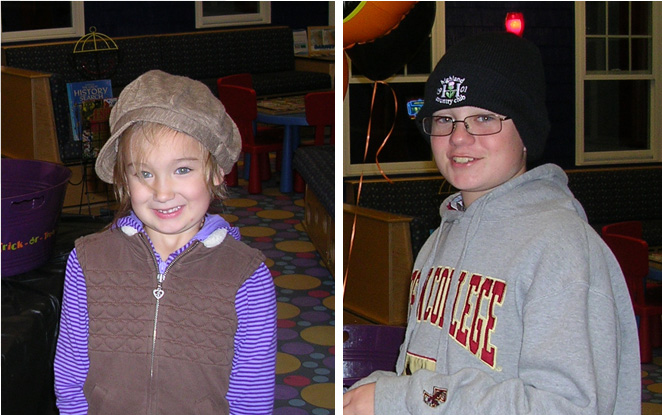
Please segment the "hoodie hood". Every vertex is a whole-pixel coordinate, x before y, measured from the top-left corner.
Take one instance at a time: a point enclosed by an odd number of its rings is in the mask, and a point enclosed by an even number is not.
[[[520,217],[557,209],[565,209],[576,212],[583,220],[587,221],[586,215],[583,208],[567,187],[568,177],[561,168],[553,164],[545,164],[529,171],[501,185],[478,199],[464,211],[449,208],[449,205],[456,205],[461,198],[460,193],[453,194],[446,199],[439,208],[442,221],[455,221],[462,217],[471,217],[479,213],[479,221],[499,221],[515,217]]]
[[[208,248],[219,245],[228,233],[235,239],[241,240],[239,229],[230,225],[225,219],[218,215],[206,214],[204,225],[192,239],[184,248],[188,247],[192,242],[197,240],[201,242]],[[133,212],[129,215],[119,219],[114,227],[119,228],[126,234],[130,236],[140,233],[146,234],[143,223]]]
[[[553,164],[545,164],[529,171],[501,185],[476,200],[466,210],[458,209],[462,200],[460,192],[454,194],[445,199],[440,208],[441,223],[430,239],[434,241],[430,252],[436,252],[448,235],[448,232],[441,232],[444,228],[462,221],[468,221],[462,240],[453,240],[462,244],[462,253],[458,258],[457,268],[461,268],[465,253],[480,228],[481,224],[493,223],[505,223],[515,218],[524,220],[529,217],[543,213],[564,210],[577,215],[584,221],[588,222],[585,212],[581,205],[575,198],[567,186],[568,178],[564,171],[559,167]],[[428,256],[426,262],[420,269],[429,269],[433,260],[433,256]],[[427,244],[432,243],[429,239]]]

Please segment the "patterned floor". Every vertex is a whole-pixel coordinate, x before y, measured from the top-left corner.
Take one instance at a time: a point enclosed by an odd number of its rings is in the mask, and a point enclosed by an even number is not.
[[[642,364],[642,415],[658,415],[662,414],[662,349],[654,349],[653,354],[654,358],[652,363]]]
[[[277,290],[278,312],[278,343],[275,415],[329,415],[334,413],[334,362],[335,358],[334,335],[335,318],[334,313],[334,279],[321,262],[320,258],[302,226],[304,211],[303,194],[281,194],[278,189],[276,179],[263,184],[263,193],[258,195],[249,195],[246,190],[246,181],[240,180],[238,187],[230,188],[230,197],[222,214],[230,223],[240,228],[243,240],[249,245],[262,251],[267,258],[267,265],[271,270]]]

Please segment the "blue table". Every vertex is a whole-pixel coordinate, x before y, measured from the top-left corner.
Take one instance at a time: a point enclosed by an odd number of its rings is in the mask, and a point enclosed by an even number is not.
[[[284,136],[282,157],[280,191],[283,193],[291,193],[293,190],[293,174],[292,161],[294,152],[299,144],[299,127],[308,125],[304,112],[287,114],[282,114],[267,112],[263,112],[258,109],[257,122],[267,124],[284,125]]]

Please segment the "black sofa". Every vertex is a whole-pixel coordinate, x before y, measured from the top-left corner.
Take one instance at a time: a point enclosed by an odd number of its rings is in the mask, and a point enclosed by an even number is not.
[[[203,82],[216,94],[216,81],[219,77],[240,73],[251,73],[257,96],[287,95],[332,88],[332,81],[328,74],[295,70],[292,29],[282,26],[265,27],[119,38],[113,39],[118,47],[118,52],[103,52],[100,68],[110,67],[115,70],[100,78],[112,80],[113,96],[118,96],[124,87],[143,73],[154,68],[177,75],[186,76]],[[90,76],[77,68],[73,52],[76,41],[33,45],[3,46],[2,51],[2,65],[23,69],[51,73],[50,83],[58,141],[62,162],[81,160],[80,143],[73,142],[69,118],[66,83],[89,80]]]
[[[662,164],[642,167],[620,168],[592,168],[567,170],[569,188],[585,209],[590,225],[599,233],[605,224],[631,220],[639,220],[643,222],[644,238],[651,247],[662,247]],[[445,198],[454,191],[440,175],[434,177],[395,179],[391,184],[382,179],[376,180],[365,180],[362,186],[359,206],[412,217],[410,228],[414,258],[432,231],[438,227],[440,222],[439,207]],[[345,180],[345,203],[355,204],[358,187],[358,180]]]
[[[98,231],[110,222],[111,216],[96,217],[73,215],[62,215],[58,223],[54,248],[49,260],[39,268],[17,275],[2,278],[2,356],[2,412],[9,414],[27,414],[56,415],[58,412],[55,406],[53,362],[59,325],[66,262],[77,238]]]

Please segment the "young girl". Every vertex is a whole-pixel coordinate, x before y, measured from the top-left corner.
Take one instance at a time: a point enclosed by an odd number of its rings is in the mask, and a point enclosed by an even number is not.
[[[550,126],[545,105],[545,83],[541,55],[533,43],[508,33],[487,33],[466,38],[448,50],[426,82],[424,104],[416,119],[431,148],[440,173],[460,191],[446,199],[440,208],[441,224],[420,250],[412,274],[407,331],[394,372],[377,372],[356,383],[344,397],[343,414],[493,414],[640,415],[641,387],[637,328],[628,292],[616,258],[587,221],[583,209],[567,187],[567,177],[560,167],[548,163],[527,171],[526,163],[542,156]]]
[[[223,196],[223,173],[229,171],[240,154],[240,134],[218,99],[200,82],[151,70],[126,86],[110,116],[111,136],[99,155],[95,168],[100,179],[115,185],[120,207],[112,225],[102,232],[79,239],[67,263],[60,330],[55,360],[55,388],[60,414],[269,414],[273,411],[276,347],[276,305],[274,284],[260,252],[239,242],[240,233],[219,216],[206,213],[212,200]]]

